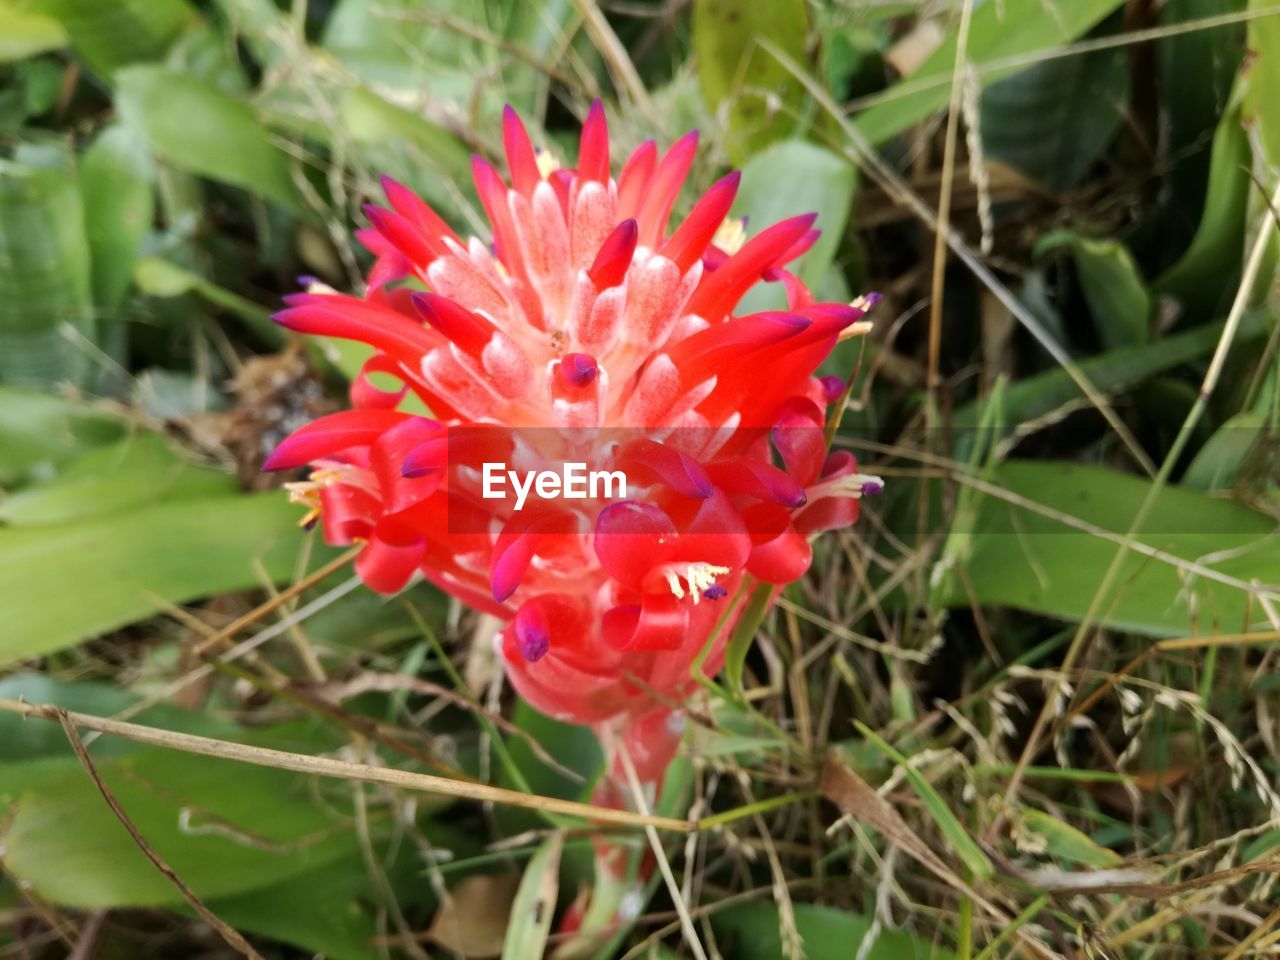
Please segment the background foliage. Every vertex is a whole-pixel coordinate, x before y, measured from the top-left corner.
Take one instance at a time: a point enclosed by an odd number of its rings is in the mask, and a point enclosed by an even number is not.
[[[828,299],[885,291],[868,346],[841,348],[827,372],[859,373],[839,439],[891,483],[854,531],[826,538],[808,580],[791,588],[755,636],[735,637],[731,669],[695,711],[687,751],[662,800],[666,814],[716,815],[718,826],[666,843],[703,948],[725,958],[1257,956],[1280,941],[1273,883],[1280,830],[1276,644],[1280,637],[1280,417],[1275,228],[1280,136],[1280,7],[1263,0],[777,0],[0,0],[0,696],[309,755],[329,755],[569,798],[586,797],[599,760],[586,734],[545,720],[504,694],[488,641],[492,629],[422,584],[384,603],[339,569],[247,621],[237,618],[333,559],[257,466],[286,431],[339,403],[357,351],[291,343],[268,316],[301,274],[356,290],[366,258],[349,237],[384,172],[421,191],[456,227],[476,227],[468,155],[498,153],[500,107],[512,102],[554,151],[570,155],[585,106],[603,96],[621,147],[702,129],[696,187],[743,166],[737,214],[758,227],[812,208],[825,234],[800,271]],[[532,812],[239,765],[102,736],[89,751],[135,826],[212,911],[271,957],[541,956],[553,900],[563,909],[590,880],[586,833]],[[193,957],[228,953],[113,817],[56,725],[0,713],[0,956]],[[695,956],[660,889],[601,956]],[[218,660],[199,656],[202,641],[232,623],[249,640]]]

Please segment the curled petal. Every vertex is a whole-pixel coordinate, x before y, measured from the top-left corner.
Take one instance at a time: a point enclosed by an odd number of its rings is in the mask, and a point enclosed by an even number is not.
[[[407,545],[392,545],[375,536],[357,556],[355,563],[356,571],[367,586],[379,593],[394,594],[403,588],[409,581],[423,557],[425,548],[421,541]]]
[[[758,580],[769,583],[782,584],[790,583],[806,573],[812,559],[812,552],[807,539],[794,529],[789,512],[784,508],[772,505],[761,505],[742,512],[751,534],[752,548],[747,563],[747,571]]]
[[[651,571],[671,559],[676,548],[677,530],[670,517],[658,507],[634,501],[623,501],[604,508],[597,518],[593,544],[597,556],[607,573],[625,586],[639,588]]]

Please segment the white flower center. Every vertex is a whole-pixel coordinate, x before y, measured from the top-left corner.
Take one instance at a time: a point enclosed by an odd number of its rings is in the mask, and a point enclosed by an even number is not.
[[[824,497],[843,497],[859,499],[864,495],[873,495],[881,493],[884,488],[884,481],[879,476],[859,474],[850,474],[828,480],[809,488],[809,501],[813,502]]]
[[[694,563],[683,565],[673,565],[663,572],[673,595],[678,599],[684,599],[686,595],[691,596],[695,605],[700,601],[703,591],[715,585],[716,577],[729,573],[730,568],[706,563]]]

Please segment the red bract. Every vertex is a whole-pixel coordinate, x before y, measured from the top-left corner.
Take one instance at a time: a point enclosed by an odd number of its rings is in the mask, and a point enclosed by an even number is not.
[[[499,640],[511,681],[530,704],[555,717],[618,733],[647,783],[659,780],[679,741],[672,714],[694,689],[690,666],[700,656],[708,674],[718,670],[744,578],[782,585],[803,574],[811,559],[810,537],[856,520],[860,495],[880,489],[846,453],[828,455],[823,434],[828,408],[844,391],[843,381],[813,375],[839,338],[858,332],[866,304],[818,303],[786,266],[814,243],[814,214],[801,215],[766,228],[744,243],[718,242],[739,184],[734,172],[711,187],[673,231],[667,223],[695,156],[696,133],[661,154],[647,142],[612,176],[606,119],[597,104],[584,125],[577,170],[557,168],[535,151],[520,120],[508,109],[502,126],[511,184],[484,160],[474,160],[476,191],[492,226],[492,243],[458,237],[426,203],[395,181],[384,182],[389,207],[367,207],[371,227],[359,236],[377,258],[364,297],[312,292],[291,297],[277,321],[293,331],[366,342],[375,352],[351,387],[352,410],[321,419],[292,434],[270,457],[267,469],[314,468],[292,492],[312,507],[330,544],[363,543],[356,567],[367,584],[380,592],[397,592],[418,573],[471,606],[506,621]],[[541,464],[579,458],[627,472],[628,499],[541,500],[521,510],[480,495],[479,463]],[[737,315],[746,291],[762,282],[781,283],[788,309]],[[434,419],[406,412],[426,406]]]

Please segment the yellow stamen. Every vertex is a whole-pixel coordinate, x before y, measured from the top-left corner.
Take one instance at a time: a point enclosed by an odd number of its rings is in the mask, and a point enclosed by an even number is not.
[[[308,510],[299,522],[300,527],[308,527],[318,519],[322,512],[322,503],[319,491],[341,479],[341,471],[333,468],[322,468],[313,471],[307,480],[287,483],[283,485],[288,494],[290,503],[306,506]]]
[[[737,253],[742,247],[746,240],[746,218],[728,218],[721,223],[712,239],[712,243],[727,254],[731,255]]]
[[[543,148],[538,148],[535,152],[535,157],[537,166],[539,173],[544,180],[548,179],[552,173],[561,168],[557,158],[549,149]]]

